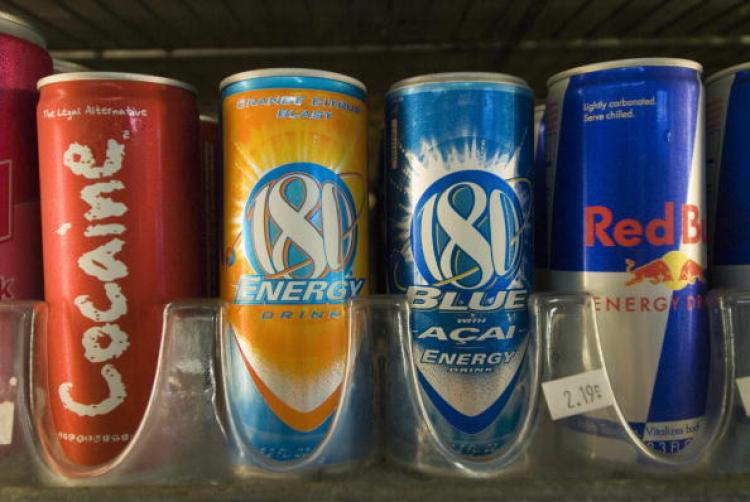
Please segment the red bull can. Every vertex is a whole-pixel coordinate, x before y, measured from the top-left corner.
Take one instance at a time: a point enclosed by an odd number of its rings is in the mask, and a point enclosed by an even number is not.
[[[709,340],[704,302],[706,253],[705,231],[702,67],[697,63],[682,59],[650,58],[614,61],[575,68],[556,75],[549,80],[546,127],[550,160],[550,280],[553,291],[587,291],[594,296],[597,324],[607,370],[615,396],[631,428],[651,449],[668,454],[678,452],[694,438],[702,426],[706,402]],[[578,418],[576,426],[601,436],[617,436],[618,427],[593,413]]]
[[[45,48],[45,41],[35,29],[19,18],[0,12],[0,129],[0,226],[0,300],[27,299],[41,299],[43,294],[38,171],[37,161],[35,108],[38,97],[36,81],[52,72],[52,61]]]
[[[750,234],[747,230],[750,226],[750,200],[747,196],[750,185],[750,144],[747,140],[746,133],[750,127],[750,120],[747,116],[747,111],[750,107],[750,62],[725,69],[706,79],[707,111],[707,156],[709,211],[711,225],[710,246],[711,279],[713,287],[750,289]]]

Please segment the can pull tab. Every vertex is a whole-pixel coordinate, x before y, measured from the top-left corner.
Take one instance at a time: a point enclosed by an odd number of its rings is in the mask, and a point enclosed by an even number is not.
[[[521,405],[518,422],[513,437],[489,457],[469,457],[455,450],[443,436],[430,416],[424,394],[421,389],[410,327],[410,310],[404,298],[396,313],[391,335],[391,359],[388,364],[399,367],[397,371],[390,371],[388,376],[394,379],[385,385],[392,395],[387,396],[391,407],[388,419],[391,435],[388,439],[392,457],[396,457],[393,452],[400,448],[419,450],[408,454],[422,470],[447,470],[451,473],[474,478],[485,478],[498,476],[511,469],[529,444],[535,424],[541,372],[540,338],[537,330],[531,330],[526,348],[527,360],[526,395]],[[396,445],[399,428],[404,427],[417,431],[413,444]],[[411,412],[396,411],[398,396],[402,396]]]
[[[588,294],[533,294],[530,307],[537,329],[542,335],[544,362],[542,377],[543,386],[562,387],[558,383],[595,373],[601,380],[584,387],[580,396],[574,394],[575,390],[568,392],[573,396],[567,405],[576,408],[584,401],[584,405],[568,414],[557,412],[553,397],[547,396],[548,404],[553,419],[562,418],[554,430],[560,437],[578,430],[613,440],[620,440],[631,447],[619,450],[610,443],[599,451],[595,442],[576,440],[559,443],[570,445],[572,450],[591,460],[602,457],[620,463],[635,466],[662,466],[668,469],[687,468],[707,459],[726,430],[733,396],[734,353],[733,341],[729,332],[721,327],[720,320],[712,308],[710,338],[710,366],[705,415],[700,428],[693,439],[677,451],[668,454],[652,448],[635,432],[626,419],[616,393],[611,392],[611,385],[603,350],[593,297]],[[601,398],[601,405],[587,408],[589,398],[595,400]]]

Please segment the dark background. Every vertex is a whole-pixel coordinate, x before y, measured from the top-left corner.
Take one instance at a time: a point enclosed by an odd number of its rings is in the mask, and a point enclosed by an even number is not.
[[[463,70],[498,71],[522,76],[532,85],[540,103],[545,95],[547,78],[554,73],[577,65],[618,58],[656,56],[688,57],[704,64],[707,73],[750,59],[750,27],[750,1],[743,0],[159,0],[0,0],[0,8],[27,18],[44,33],[53,56],[85,64],[92,69],[152,73],[178,78],[198,86],[202,111],[215,112],[219,80],[235,72],[267,67],[311,67],[347,73],[360,79],[368,85],[372,147],[382,118],[383,95],[393,81],[422,73]]]

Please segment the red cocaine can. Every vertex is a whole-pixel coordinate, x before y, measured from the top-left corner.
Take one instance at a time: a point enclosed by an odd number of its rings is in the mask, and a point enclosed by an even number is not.
[[[37,156],[35,137],[35,108],[38,97],[35,85],[37,80],[52,72],[52,61],[46,50],[43,38],[23,21],[13,16],[0,12],[0,132],[0,219],[0,300],[23,299],[41,299],[43,286],[42,279]]]
[[[158,77],[119,73],[88,72],[60,74],[40,80],[41,96],[38,109],[45,289],[49,310],[46,360],[48,379],[49,430],[42,431],[42,437],[58,443],[69,460],[81,465],[98,465],[113,459],[129,442],[140,423],[152,389],[162,333],[162,315],[165,304],[175,298],[200,295],[202,289],[198,149],[198,114],[194,88],[177,81]]]

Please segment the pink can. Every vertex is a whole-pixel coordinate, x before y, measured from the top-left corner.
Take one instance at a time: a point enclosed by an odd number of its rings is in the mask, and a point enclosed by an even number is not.
[[[35,82],[52,72],[52,61],[45,47],[45,41],[39,33],[24,21],[14,16],[0,12],[0,132],[0,230],[0,300],[23,299],[43,299],[43,291],[39,198],[39,183],[36,141],[36,105],[38,98]]]

